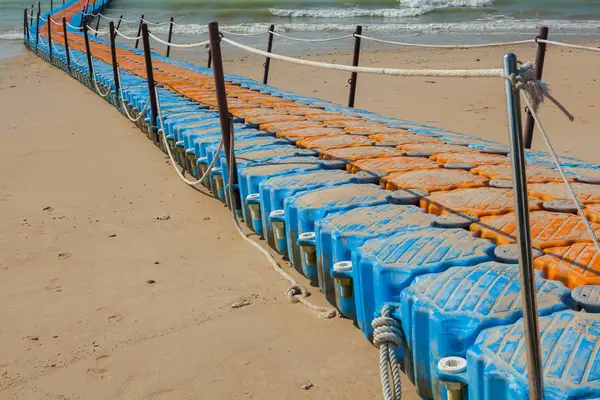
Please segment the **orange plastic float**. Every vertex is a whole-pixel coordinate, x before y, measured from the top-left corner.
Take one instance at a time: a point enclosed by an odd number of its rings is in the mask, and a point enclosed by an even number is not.
[[[427,170],[421,170],[406,172],[394,173],[381,179],[381,183],[387,190],[410,189],[421,189],[429,192],[442,191],[447,191],[460,188],[474,188],[486,186],[488,179],[476,176],[466,171],[460,170],[436,169],[431,169]]]
[[[475,149],[465,146],[451,144],[431,143],[412,143],[400,145],[398,148],[405,152],[425,152],[433,154],[446,153],[477,153],[479,152]]]
[[[600,223],[600,204],[591,204],[593,205],[588,205],[584,210],[585,215],[589,220],[593,222]]]
[[[419,143],[431,143],[442,144],[445,143],[432,136],[420,135],[412,133],[385,133],[381,134],[374,134],[368,137],[374,140],[380,142],[386,142],[393,143],[399,146],[401,145]]]
[[[529,194],[544,200],[572,200],[565,183],[546,183],[544,184],[537,184],[529,185],[528,188]],[[571,184],[580,201],[584,204],[595,204],[600,203],[600,185],[596,185],[576,182]]]
[[[441,153],[431,156],[432,159],[441,164],[452,163],[461,163],[472,164],[476,166],[481,165],[486,165],[510,164],[510,158],[500,155],[477,153]]]
[[[260,130],[265,130],[271,132],[276,132],[295,129],[299,129],[313,127],[323,127],[322,123],[318,121],[293,121],[291,122],[285,122],[269,123],[261,124],[259,127]]]
[[[394,148],[382,147],[369,146],[367,147],[356,147],[336,149],[325,151],[319,155],[324,159],[338,159],[350,161],[354,161],[364,159],[382,158],[387,157],[400,156],[402,153],[398,150]]]
[[[277,132],[276,136],[279,137],[292,139],[295,138],[304,138],[326,136],[345,134],[344,129],[336,128],[310,127],[307,128],[293,129],[282,131]]]
[[[582,242],[592,242],[588,234],[581,216],[563,213],[557,213],[545,211],[535,211],[530,213],[531,234],[534,246],[543,249],[553,247],[560,247]],[[470,229],[474,231],[481,237],[491,240],[498,245],[507,244],[516,242],[516,224],[515,213],[511,213],[500,216],[482,218],[479,222],[472,225]],[[592,228],[596,232],[596,236],[600,237],[600,224],[593,223]]]
[[[484,187],[480,188],[459,189],[450,191],[438,192],[433,193],[421,200],[421,205],[427,212],[439,215],[453,213],[460,213],[474,215],[480,217],[505,214],[514,211],[514,204],[513,191],[509,189]],[[540,200],[530,196],[529,199],[529,210],[540,210],[542,203]]]
[[[562,179],[558,171],[549,168],[538,166],[527,166],[526,170],[528,183],[562,182]],[[471,170],[472,173],[483,176],[496,180],[512,180],[512,167],[509,165],[482,165]],[[574,181],[574,177],[569,177],[569,181]]]
[[[584,285],[600,285],[600,254],[593,243],[577,243],[570,246],[560,247],[552,247],[545,250],[545,255],[534,260],[534,265],[536,269],[542,270],[545,278],[553,280],[558,280],[562,282],[570,289]]]
[[[347,131],[352,132],[361,132],[366,130],[377,129],[377,130],[382,129],[389,128],[388,126],[378,123],[364,120],[348,119],[341,117],[337,119],[326,121],[326,124],[329,126],[344,127]]]
[[[287,114],[274,114],[272,115],[265,115],[247,118],[245,119],[245,123],[250,124],[256,125],[258,126],[262,124],[282,122],[302,121],[306,118],[304,116],[300,116]]]
[[[365,137],[344,134],[342,135],[328,136],[304,139],[296,143],[297,147],[319,150],[325,150],[350,147],[368,146],[373,145],[373,141]]]
[[[347,170],[352,173],[363,171],[375,172],[383,174],[389,174],[395,172],[405,172],[424,169],[437,169],[441,167],[438,164],[426,158],[412,157],[386,157],[388,158],[358,160],[347,165]]]

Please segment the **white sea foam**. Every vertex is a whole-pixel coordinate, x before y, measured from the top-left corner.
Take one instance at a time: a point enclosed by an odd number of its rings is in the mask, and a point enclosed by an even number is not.
[[[4,32],[0,32],[0,40],[22,40],[23,38],[23,33],[22,31],[14,30]]]
[[[494,0],[399,0],[400,4],[405,7],[414,8],[441,8],[464,7],[484,7],[493,5]]]
[[[422,15],[433,10],[433,7],[425,6],[427,7],[403,8],[373,9],[366,9],[354,7],[352,8],[326,8],[304,9],[270,9],[270,13],[274,16],[290,18],[313,18],[338,19],[364,17],[396,18],[415,17]]]

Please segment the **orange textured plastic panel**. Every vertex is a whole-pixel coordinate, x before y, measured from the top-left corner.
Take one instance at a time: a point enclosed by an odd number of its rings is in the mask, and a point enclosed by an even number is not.
[[[384,129],[389,127],[380,123],[372,122],[360,119],[352,119],[350,120],[342,118],[338,118],[340,119],[326,121],[328,122],[325,123],[329,126],[345,127],[347,131],[362,131],[365,129]]]
[[[407,172],[395,173],[383,178],[381,182],[388,190],[397,190],[401,188],[408,189],[420,189],[432,192],[445,190],[446,191],[462,188],[474,188],[486,186],[488,179],[474,175],[466,171],[460,170],[435,169],[429,170],[422,170]]]
[[[588,205],[584,210],[585,215],[589,220],[593,222],[600,223],[600,204],[591,204],[593,205]]]
[[[586,230],[585,225],[581,217],[576,215],[563,213],[556,213],[545,211],[535,211],[530,213],[531,233],[534,247],[543,248],[567,246],[576,243],[592,241]],[[516,243],[516,221],[514,212],[496,217],[487,217],[472,225],[471,229],[477,232],[479,236],[492,240],[499,245],[512,243]],[[592,224],[595,234],[600,237],[600,224]]]
[[[320,154],[323,159],[339,159],[353,161],[364,159],[398,156],[403,153],[394,148],[369,146],[367,147],[358,147],[335,149],[326,151]]]
[[[376,141],[383,142],[387,142],[394,143],[398,145],[412,144],[417,143],[436,143],[440,144],[445,143],[432,136],[413,134],[415,133],[386,133],[382,134],[376,134],[369,136],[371,138]]]
[[[586,285],[600,285],[600,254],[592,243],[578,243],[567,247],[553,247],[545,250],[545,255],[534,260],[535,268],[543,271],[545,278],[549,279],[562,281],[568,288],[573,289],[579,286]]]
[[[306,118],[303,116],[297,116],[286,114],[278,114],[280,115],[274,114],[276,115],[265,115],[247,118],[245,120],[246,123],[256,124],[256,125],[268,123],[283,122],[302,121]]]
[[[353,132],[362,132],[374,134],[414,134],[411,132],[403,129],[387,127],[386,125],[378,127],[379,126],[348,127],[344,128],[348,131]]]
[[[349,147],[368,146],[373,145],[373,141],[365,137],[343,134],[345,135],[339,135],[304,139],[296,143],[297,147],[321,150],[335,149]]]
[[[527,166],[526,170],[527,174],[528,183],[562,182],[562,179],[558,171],[553,170],[549,168],[538,166]],[[496,180],[512,180],[512,167],[509,165],[482,165],[471,170],[470,172]],[[574,177],[569,177],[569,181],[574,181]]]
[[[422,199],[421,200],[421,205],[427,212],[439,215],[453,213],[461,213],[474,215],[480,217],[504,214],[514,211],[514,200],[512,190],[495,188],[483,187],[484,188],[461,189],[445,192],[436,192]],[[529,197],[529,206],[530,210],[540,210],[542,202],[533,197]]]
[[[459,154],[455,153],[442,153],[431,156],[432,159],[441,164],[456,162],[465,163],[476,165],[482,165],[489,164],[487,165],[510,164],[510,158],[500,155],[477,153],[464,153]]]
[[[433,161],[425,158],[411,157],[390,157],[386,158],[360,160],[347,164],[347,170],[352,173],[362,171],[377,172],[387,174],[395,172],[405,172],[424,169],[438,169],[439,165]]]
[[[281,131],[277,133],[277,137],[290,138],[304,138],[324,136],[337,135],[343,134],[345,132],[341,129],[337,128],[308,127],[310,128],[304,128]]]
[[[234,116],[242,118],[254,118],[262,116],[283,115],[287,115],[287,112],[277,111],[275,109],[267,108],[237,108],[233,109],[228,109]]]
[[[529,194],[540,198],[544,200],[570,200],[571,197],[564,183],[547,183],[543,184],[537,184],[529,185],[528,188]],[[595,185],[583,183],[571,183],[572,186],[580,201],[585,204],[595,204],[600,203],[600,185]]]
[[[406,152],[413,151],[422,152],[428,152],[432,154],[447,153],[477,153],[479,152],[475,149],[465,146],[451,144],[429,143],[413,143],[409,144],[400,145],[399,149]]]
[[[279,122],[275,123],[261,124],[259,127],[260,130],[276,131],[276,132],[294,129],[299,129],[311,127],[323,127],[322,123],[318,121],[294,121],[290,122]]]
[[[320,114],[319,115],[318,110],[315,109],[315,113],[306,115],[306,118],[310,120],[327,121],[339,121],[337,120],[346,121],[364,121],[360,119],[353,117],[348,117],[340,114],[336,115],[328,114]]]

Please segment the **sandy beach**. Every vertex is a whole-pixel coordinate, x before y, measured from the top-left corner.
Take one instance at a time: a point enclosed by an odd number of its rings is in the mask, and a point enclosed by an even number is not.
[[[242,241],[233,227],[228,211],[220,202],[182,183],[164,157],[129,121],[78,82],[30,54],[0,64],[0,104],[4,110],[0,138],[0,326],[0,399],[380,399],[378,352],[347,319],[322,320],[300,305],[289,303],[283,295],[286,285],[258,252]],[[399,78],[363,75],[359,79],[357,107],[504,142],[508,140],[503,80],[499,79],[441,79]],[[551,105],[544,105],[541,114],[557,151],[596,162],[599,139],[595,127],[597,54],[552,49],[548,53],[545,80],[551,84],[555,96],[577,117],[572,124]],[[362,65],[416,68],[498,68],[508,48],[466,50],[413,50],[364,52]],[[348,75],[288,65],[273,61],[271,84],[300,93],[346,103]],[[226,70],[259,79],[264,60],[253,57],[234,58],[226,53]],[[308,58],[348,64],[351,56],[333,51],[325,54],[303,53]],[[532,60],[536,50],[531,46],[517,49],[520,60]],[[405,399],[417,399],[412,386],[405,381]],[[230,305],[243,299],[251,304],[234,310]],[[313,301],[324,304],[323,296],[313,289]],[[535,136],[534,148],[544,149],[541,139]]]

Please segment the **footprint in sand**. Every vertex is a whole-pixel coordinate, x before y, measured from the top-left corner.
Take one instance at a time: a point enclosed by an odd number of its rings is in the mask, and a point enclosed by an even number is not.
[[[120,313],[116,313],[109,315],[107,318],[108,321],[112,323],[119,323],[124,321],[124,316]]]
[[[50,284],[46,286],[45,285],[45,290],[58,292],[62,292],[63,290],[62,286],[59,283],[59,279],[52,279]]]
[[[108,368],[109,365],[112,359],[111,355],[102,355],[96,358],[96,366],[92,367],[87,370],[88,375],[92,376],[93,378],[100,379],[105,379],[109,378],[110,374]]]

